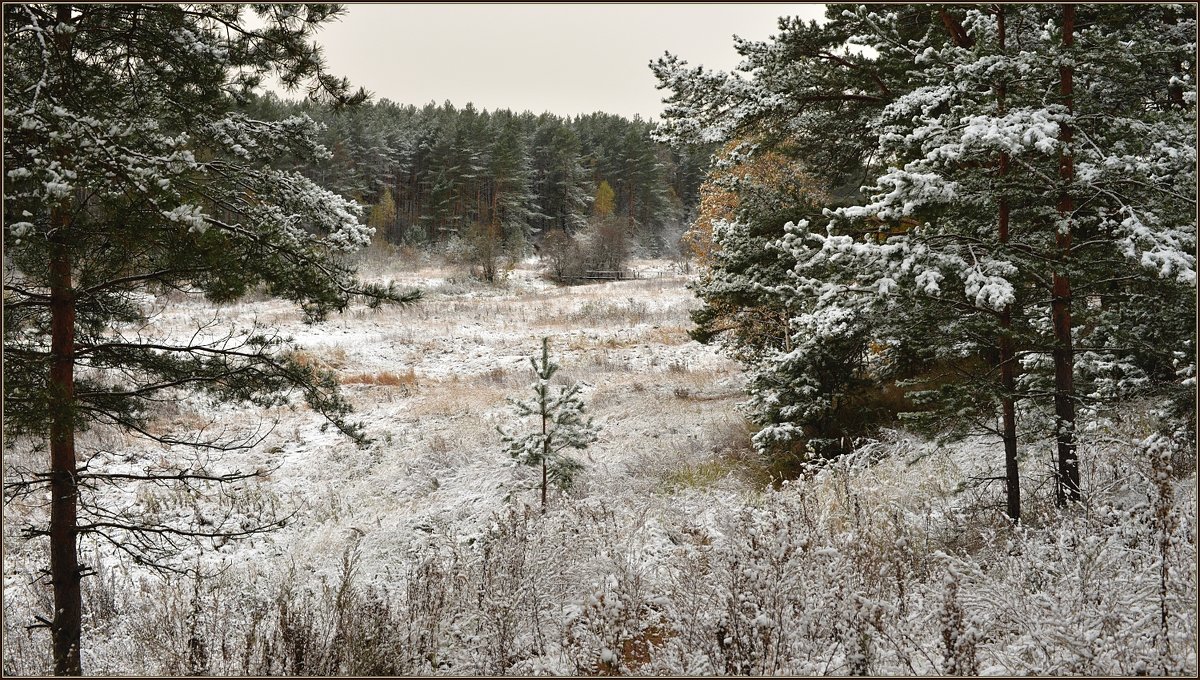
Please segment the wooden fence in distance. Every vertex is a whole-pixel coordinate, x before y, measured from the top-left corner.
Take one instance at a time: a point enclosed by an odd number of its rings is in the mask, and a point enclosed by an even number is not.
[[[665,272],[659,271],[642,272],[637,270],[587,270],[580,276],[574,277],[573,280],[578,281],[614,281],[663,278]]]

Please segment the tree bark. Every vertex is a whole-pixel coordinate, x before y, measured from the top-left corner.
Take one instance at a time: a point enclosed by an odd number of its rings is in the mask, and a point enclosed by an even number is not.
[[[74,429],[74,363],[75,301],[71,278],[72,261],[69,246],[66,212],[62,207],[52,209],[51,257],[50,261],[51,361],[49,380],[50,422],[50,571],[54,600],[54,611],[50,624],[55,675],[81,675],[80,650],[82,605],[77,547],[77,509],[78,495]]]
[[[75,445],[75,403],[74,386],[76,302],[72,282],[72,256],[70,250],[70,202],[67,198],[61,204],[51,207],[49,240],[50,250],[49,266],[51,342],[51,362],[48,379],[50,472],[50,574],[54,604],[50,625],[54,671],[55,675],[81,675],[80,649],[82,622],[81,570],[78,559],[78,484]],[[70,62],[71,33],[56,31],[54,42],[60,59]],[[56,6],[56,21],[62,25],[72,24],[72,7],[68,4]]]
[[[1069,185],[1074,181],[1073,158],[1069,147],[1074,136],[1070,124],[1060,124],[1059,139],[1063,146],[1059,156],[1059,177],[1061,186],[1058,203],[1059,224],[1056,233],[1056,242],[1059,252],[1060,262],[1052,278],[1051,318],[1056,342],[1053,356],[1055,371],[1055,399],[1057,454],[1057,502],[1061,506],[1080,499],[1080,475],[1076,451],[1073,376],[1074,361],[1072,340],[1071,291],[1069,275],[1066,270],[1070,256],[1072,239],[1070,221],[1074,207]],[[1067,63],[1060,66],[1060,96],[1069,113],[1073,112],[1073,65]],[[1063,47],[1069,52],[1073,45],[1075,10],[1072,4],[1062,4]]]
[[[974,46],[975,40],[966,31],[960,22],[945,9],[938,9],[939,17],[950,35],[953,43],[959,47],[969,48]]]
[[[541,501],[542,512],[545,512],[547,504],[547,488],[548,484],[547,461],[549,454],[549,442],[546,437],[547,431],[547,423],[548,415],[546,412],[546,395],[543,393],[541,406],[542,414],[542,431],[543,453],[542,457]]]
[[[1002,418],[1002,438],[1005,454],[1006,505],[1009,518],[1015,523],[1019,523],[1021,507],[1015,407],[1015,354],[1012,335],[1012,318],[1013,304],[1008,304],[1002,311],[1000,317],[999,354]],[[1002,248],[1009,242],[1010,207],[1007,196],[1002,192],[998,207],[998,237]],[[1005,20],[1005,7],[1001,4],[997,9],[998,33],[998,45],[1001,52],[1005,50],[1006,31]],[[1009,171],[1010,158],[1006,152],[1001,152],[999,159],[998,175],[1001,186],[1005,182]],[[1003,115],[1005,110],[1006,82],[1002,79],[996,86],[998,114]]]
[[[1011,308],[1006,308],[1001,315],[1002,334],[999,342],[1002,416],[1002,437],[1005,453],[1005,469],[1007,513],[1012,522],[1020,522],[1021,505],[1015,406],[1015,355],[1011,334]]]

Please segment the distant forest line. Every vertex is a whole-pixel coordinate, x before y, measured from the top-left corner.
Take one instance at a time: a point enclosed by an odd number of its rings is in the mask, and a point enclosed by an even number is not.
[[[653,122],[600,112],[576,117],[479,109],[470,104],[460,107],[451,104],[401,105],[386,99],[343,108],[285,100],[268,93],[245,104],[247,116],[269,120],[304,114],[325,126],[318,138],[331,156],[319,164],[279,159],[278,165],[299,171],[325,187],[365,205],[365,218],[376,230],[376,242],[419,246],[442,243],[481,225],[518,250],[557,231],[573,235],[596,216],[596,192],[600,192],[602,217],[618,220],[648,254],[663,255],[678,252],[678,239],[695,215],[701,186],[715,146],[671,147],[651,139]]]

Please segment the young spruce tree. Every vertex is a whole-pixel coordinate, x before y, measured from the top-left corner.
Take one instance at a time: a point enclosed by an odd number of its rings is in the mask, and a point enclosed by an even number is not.
[[[537,416],[540,430],[522,436],[500,429],[506,451],[517,463],[541,468],[540,490],[542,509],[546,508],[548,484],[552,483],[564,489],[569,487],[582,464],[567,454],[568,449],[582,450],[598,439],[598,430],[590,418],[584,418],[584,404],[579,395],[580,388],[578,384],[556,389],[549,383],[560,367],[550,360],[548,338],[543,338],[541,359],[531,356],[530,360],[537,381],[530,386],[536,396],[528,401],[511,400],[519,417]]]

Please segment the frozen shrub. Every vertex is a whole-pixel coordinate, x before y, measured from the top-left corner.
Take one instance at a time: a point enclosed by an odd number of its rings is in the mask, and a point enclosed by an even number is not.
[[[429,669],[438,670],[445,665],[453,643],[462,641],[452,639],[447,631],[449,619],[463,594],[458,590],[466,578],[460,556],[455,550],[448,555],[434,554],[420,561],[408,574],[400,623],[404,632],[408,656],[406,672],[411,673]]]
[[[620,559],[614,566],[613,571],[594,584],[582,601],[568,607],[566,623],[566,652],[578,673],[589,675],[620,675],[636,673],[651,660],[656,648],[662,644],[664,635],[663,622],[664,598],[650,592],[651,583],[636,566]]]
[[[944,580],[945,587],[943,604],[941,614],[941,630],[943,645],[943,672],[948,675],[956,675],[969,676],[978,675],[979,666],[976,654],[977,633],[967,620],[958,600],[958,576],[952,569],[947,571]]]
[[[553,230],[543,239],[540,250],[541,260],[549,277],[553,280],[559,282],[568,282],[583,275],[585,267],[584,254],[577,240],[563,230]]]
[[[588,488],[545,510],[511,499],[474,524],[439,523],[404,548],[382,559],[358,545],[276,576],[277,562],[258,573],[248,566],[211,579],[144,579],[134,589],[116,587],[133,580],[134,568],[98,562],[88,640],[100,640],[88,666],[112,673],[246,675],[566,675],[679,675],[982,674],[1189,675],[1196,669],[1195,492],[1177,473],[1183,441],[1141,433],[1093,455],[1114,492],[1094,492],[1080,508],[1053,513],[1053,486],[1033,487],[1026,499],[1032,519],[1015,528],[983,497],[956,486],[962,472],[923,444],[882,441],[832,462],[812,477],[774,486],[690,485],[648,493],[621,476],[588,475]],[[9,622],[44,604],[30,585],[5,589],[5,670],[26,675],[47,672],[44,639]]]

